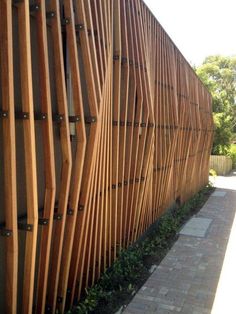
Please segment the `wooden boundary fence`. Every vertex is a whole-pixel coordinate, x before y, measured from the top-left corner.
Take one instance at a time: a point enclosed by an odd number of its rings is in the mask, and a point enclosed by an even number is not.
[[[1,84],[0,131],[0,203],[1,234],[0,241],[1,261],[0,306],[1,313],[42,313],[55,313],[56,309],[61,313],[78,301],[84,288],[93,285],[105,269],[111,265],[120,249],[128,247],[173,203],[185,201],[208,182],[209,159],[213,134],[213,126],[210,95],[164,30],[141,0],[34,0],[0,0],[0,80]]]
[[[210,158],[210,163],[209,168],[215,170],[217,175],[225,175],[229,174],[233,167],[233,163],[232,159],[228,156],[215,155],[211,155]]]

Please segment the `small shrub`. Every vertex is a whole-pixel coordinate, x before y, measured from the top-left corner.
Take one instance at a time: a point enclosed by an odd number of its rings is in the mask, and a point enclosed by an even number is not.
[[[234,168],[236,167],[236,144],[232,144],[227,154],[230,158],[231,157],[233,165],[233,169]]]
[[[213,169],[210,169],[209,171],[209,175],[215,177],[217,176],[217,172]]]
[[[206,195],[213,189],[210,183],[207,186],[180,207],[172,211],[166,213],[160,218],[156,229],[149,234],[142,242],[135,244],[126,250],[121,250],[118,257],[111,267],[103,274],[97,284],[86,290],[86,295],[80,303],[66,314],[73,313],[83,314],[96,313],[113,313],[124,301],[124,297],[132,294],[136,289],[141,280],[148,277],[148,267],[146,267],[145,262],[146,258],[158,255],[160,261],[165,255],[167,250],[173,242],[179,229],[184,221],[191,215],[193,211],[202,206],[205,200]]]

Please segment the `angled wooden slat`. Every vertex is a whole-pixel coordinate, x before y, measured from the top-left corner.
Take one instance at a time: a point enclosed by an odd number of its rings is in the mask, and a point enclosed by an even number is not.
[[[117,215],[117,243],[120,251],[122,244],[122,229],[123,221],[122,223],[123,211],[123,196],[124,188],[123,190],[125,159],[125,142],[127,126],[126,124],[127,118],[128,93],[129,79],[129,56],[127,36],[127,19],[125,7],[125,1],[121,1],[120,5],[121,9],[121,22],[123,26],[121,30],[121,55],[120,55],[122,66],[121,70],[120,105],[120,120],[116,123],[120,123],[119,146],[119,161],[118,184],[118,192]]]
[[[94,258],[97,262],[97,270],[93,269],[93,277],[98,276],[100,274],[102,266],[102,255],[103,257],[102,248],[102,240],[104,225],[104,221],[103,217],[105,205],[105,193],[107,193],[105,185],[105,161],[106,155],[105,157],[106,148],[105,150],[106,132],[106,107],[104,103],[105,101],[104,97],[101,102],[101,106],[100,113],[101,117],[100,134],[100,140],[98,148],[100,156],[100,161],[98,165],[99,169],[98,176],[98,183],[96,187],[96,192],[93,194],[97,195],[97,202],[95,199],[94,208],[96,212],[95,224],[91,226],[92,229],[95,225],[95,229],[93,234],[90,238],[90,245],[91,245],[93,241],[94,250],[93,255],[94,255],[92,260],[94,261]],[[88,282],[90,270],[89,264],[86,270],[86,282],[85,286],[88,286]],[[86,251],[87,261],[90,262],[89,256],[90,254],[87,249],[85,244],[84,249]],[[78,280],[81,282],[82,276],[82,271]],[[82,283],[80,286],[80,293],[82,289]],[[90,251],[93,247],[90,246]],[[105,83],[104,89],[106,85]],[[102,94],[104,95],[104,91]]]
[[[133,142],[131,156],[130,179],[130,183],[129,191],[128,200],[126,224],[126,228],[124,238],[124,246],[128,246],[129,244],[131,232],[132,224],[132,218],[134,214],[133,199],[134,195],[134,191],[136,187],[138,178],[135,177],[136,173],[136,168],[138,156],[139,143],[139,139],[141,131],[142,114],[143,94],[141,83],[140,66],[139,49],[133,49],[134,59],[133,67],[135,65],[135,73],[134,73],[136,80],[136,85],[135,108],[135,112],[133,134]],[[133,27],[133,17],[130,11],[130,22],[132,26],[133,32],[132,30],[133,36],[133,44],[136,48],[138,45],[137,31],[135,27]]]
[[[124,192],[123,211],[122,215],[123,215],[122,221],[123,221],[122,225],[123,230],[122,231],[122,243],[124,243],[126,239],[127,224],[129,209],[128,205],[129,199],[129,192],[131,188],[130,180],[132,180],[130,175],[131,171],[132,150],[134,143],[133,138],[134,140],[135,109],[136,105],[137,89],[136,74],[135,69],[134,40],[133,31],[131,27],[132,23],[131,18],[131,14],[129,5],[127,3],[127,25],[129,29],[127,36],[128,37],[129,55],[130,74],[129,81],[129,97],[128,102],[129,104],[127,112],[127,124],[126,139],[125,158],[124,183]]]
[[[76,129],[77,144],[75,156],[72,169],[73,173],[73,179],[71,182],[71,190],[68,211],[66,221],[62,255],[60,275],[57,300],[59,300],[57,307],[62,314],[64,311],[66,298],[67,286],[72,250],[73,241],[77,216],[77,212],[82,176],[86,143],[83,103],[80,78],[79,66],[74,19],[73,4],[71,0],[64,0],[64,12],[66,23],[66,30],[68,47],[70,67],[74,71],[71,71],[72,81],[72,89],[74,112],[75,116],[80,116],[80,121],[77,122],[75,127]]]
[[[86,153],[87,158],[85,159],[85,163],[84,167],[87,166],[89,171],[89,182],[87,180],[88,178],[83,175],[82,182],[82,189],[80,198],[79,203],[79,208],[81,208],[78,214],[76,225],[76,229],[72,253],[72,257],[69,276],[68,287],[69,291],[72,291],[69,296],[71,304],[73,302],[73,298],[71,298],[74,295],[76,287],[78,268],[79,270],[79,261],[81,257],[80,253],[82,248],[84,244],[82,240],[84,231],[86,226],[86,211],[90,208],[89,199],[89,195],[91,183],[91,178],[93,177],[94,171],[95,160],[97,155],[97,145],[99,129],[98,128],[98,123],[96,122],[94,126],[91,126],[90,130],[90,134],[87,146]],[[88,184],[83,186],[83,179]],[[83,198],[85,200],[82,202]]]
[[[102,176],[103,175],[102,170],[102,154],[101,143],[103,140],[103,133],[101,130],[99,134],[98,145],[98,152],[95,172],[94,179],[94,195],[97,195],[92,200],[93,204],[92,205],[93,219],[91,219],[91,224],[87,228],[93,228],[93,232],[90,236],[89,248],[91,252],[88,253],[91,254],[91,268],[87,265],[86,280],[86,284],[88,285],[89,276],[92,276],[91,280],[93,284],[97,275],[96,271],[101,267],[101,257],[98,246],[98,241],[101,236],[100,219],[101,219],[100,210],[103,205],[101,198],[101,194],[100,194],[102,190],[101,186]],[[82,284],[80,288],[82,290]],[[88,261],[89,259],[90,257],[88,257]]]
[[[134,234],[137,229],[136,221],[137,215],[137,211],[133,209],[135,209],[137,205],[141,185],[143,181],[144,176],[142,176],[142,169],[143,161],[145,150],[145,144],[147,133],[148,126],[149,108],[148,100],[146,96],[146,86],[143,80],[145,75],[146,67],[146,63],[144,59],[141,40],[141,31],[137,16],[133,14],[133,18],[132,23],[133,27],[136,31],[136,35],[137,45],[139,48],[137,51],[137,58],[139,66],[139,82],[138,89],[140,89],[142,110],[141,108],[141,118],[139,132],[139,137],[137,155],[135,163],[135,167],[133,175],[134,181],[131,208],[132,206],[132,213],[130,219],[130,223],[132,226],[128,233],[128,244],[132,243]],[[135,6],[130,10],[136,10]]]
[[[43,141],[44,153],[45,190],[44,206],[42,218],[47,220],[47,224],[42,226],[39,258],[37,290],[36,309],[36,313],[44,313],[45,309],[46,296],[48,273],[50,252],[52,231],[54,210],[56,185],[55,180],[55,161],[54,157],[53,134],[52,118],[51,99],[49,71],[47,36],[46,21],[46,14],[45,5],[43,1],[40,0],[36,2],[40,9],[35,14],[37,33],[38,56],[40,87],[40,94],[41,112],[46,115],[46,119],[42,120]]]
[[[85,3],[81,0],[75,2],[75,21],[76,25],[82,25],[87,32],[81,31],[80,35],[81,47],[81,52],[83,57],[83,61],[85,69],[86,69],[84,74],[85,76],[87,86],[91,86],[87,90],[90,110],[91,116],[98,116],[98,104],[100,100],[101,94],[101,86],[99,78],[98,69],[98,65],[96,61],[97,59],[95,56],[95,41],[94,36],[89,36],[88,32],[95,28],[92,27],[91,14],[91,10],[89,2]]]
[[[87,84],[92,87],[87,90],[90,115],[95,118],[90,126],[89,137],[87,141],[86,154],[87,158],[85,158],[84,168],[82,180],[81,193],[79,201],[79,205],[83,210],[79,211],[76,224],[76,228],[74,240],[72,257],[69,276],[68,288],[72,293],[67,297],[70,299],[69,303],[72,304],[76,289],[77,273],[78,275],[79,264],[82,258],[80,253],[82,248],[83,242],[82,243],[84,229],[86,225],[86,211],[90,209],[89,200],[89,194],[92,176],[94,172],[94,167],[97,151],[97,145],[99,129],[97,122],[100,118],[98,111],[101,99],[101,86],[98,77],[98,68],[97,57],[95,54],[95,45],[94,36],[89,36],[88,32],[82,32],[80,37],[81,41],[81,49],[84,67],[84,71]],[[82,23],[86,29],[93,29],[92,24],[90,2],[77,1],[76,6],[75,17],[76,21]]]
[[[33,293],[35,274],[36,243],[37,239],[38,219],[37,181],[36,174],[36,163],[35,140],[34,115],[33,99],[32,78],[31,58],[30,35],[29,6],[29,2],[25,0],[17,4],[18,24],[19,51],[20,63],[21,96],[22,106],[22,111],[28,113],[28,118],[22,121],[23,125],[25,158],[26,184],[27,212],[27,224],[32,226],[32,231],[26,232],[25,256],[24,263],[24,277],[23,284],[22,309],[21,308],[22,313],[31,313],[33,305]]]
[[[32,230],[26,232],[25,257],[20,263],[24,265],[24,274],[18,285],[23,288],[21,313],[64,312],[80,299],[86,288],[90,287],[113,262],[121,249],[130,246],[171,205],[182,203],[207,183],[209,158],[213,137],[213,122],[211,114],[211,97],[181,53],[147,7],[143,1],[111,0],[36,0],[11,1],[1,0],[0,5],[0,61],[2,101],[0,115],[3,133],[4,206],[5,228],[13,232],[6,239],[7,274],[6,295],[6,308],[8,313],[15,313],[17,297],[22,295],[17,289],[17,270],[18,256],[16,190],[20,181],[15,179],[16,165],[15,148],[14,104],[13,97],[20,94],[21,102],[15,106],[22,107],[22,112],[16,112],[17,123],[22,124],[23,138],[17,136],[17,145],[24,145],[27,210],[27,222]],[[35,123],[37,123],[36,136],[42,130],[42,143],[36,143],[38,157],[43,151],[43,162],[38,160],[39,175],[37,188],[36,178]],[[13,70],[13,48],[19,45],[19,52],[14,53],[14,70],[20,65],[20,79]],[[45,223],[37,233],[38,212]],[[41,113],[34,112],[32,82],[35,93],[36,108],[40,107]],[[18,196],[18,212],[23,213],[22,198]],[[36,59],[31,54],[31,49],[37,49]],[[12,21],[12,4],[14,11],[17,21]],[[38,210],[37,197],[44,208]],[[31,63],[35,74],[32,81]],[[13,80],[17,86],[14,93]],[[19,154],[19,165],[23,158]],[[35,270],[36,252],[38,257]],[[33,28],[30,34],[30,22]],[[43,167],[44,175],[39,167]]]
[[[50,20],[52,40],[53,42],[54,70],[55,68],[57,106],[58,114],[63,117],[60,123],[60,146],[61,144],[62,162],[61,169],[58,169],[61,173],[59,192],[58,208],[56,214],[58,218],[54,220],[54,233],[51,250],[51,260],[48,281],[46,310],[54,313],[56,308],[57,292],[58,286],[62,252],[65,223],[67,212],[69,189],[71,177],[72,160],[70,142],[69,125],[68,114],[67,99],[65,81],[65,77],[63,59],[61,28],[60,11],[58,0],[51,0],[49,8],[49,12],[53,12],[53,15]]]
[[[137,202],[135,220],[135,228],[133,232],[132,241],[134,241],[137,237],[138,225],[139,215],[140,215],[143,196],[144,190],[144,182],[147,177],[148,169],[148,163],[152,149],[154,132],[154,117],[153,106],[150,87],[149,82],[150,80],[147,61],[145,58],[145,50],[144,45],[141,45],[141,52],[143,69],[142,74],[143,74],[144,96],[146,100],[147,104],[147,110],[146,114],[147,116],[146,125],[147,125],[146,130],[146,136],[144,140],[145,142],[143,153],[143,157],[142,164],[140,168],[140,172],[139,179],[140,177],[139,191],[137,195]],[[140,18],[136,20],[140,28],[143,29]],[[139,34],[143,35],[143,31]],[[144,42],[142,39],[141,35],[141,41]],[[144,178],[144,180],[141,179]]]

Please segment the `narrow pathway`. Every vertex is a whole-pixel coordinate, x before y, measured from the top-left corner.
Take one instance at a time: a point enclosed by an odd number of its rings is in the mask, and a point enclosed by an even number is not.
[[[210,197],[198,214],[191,219],[183,228],[177,241],[161,263],[138,292],[123,313],[128,314],[149,314],[153,313],[162,314],[173,313],[194,314],[203,314],[207,313],[222,314],[232,314],[236,313],[235,306],[231,305],[235,297],[231,296],[235,288],[236,278],[235,263],[229,262],[236,259],[236,219],[233,225],[236,209],[236,172],[232,172],[229,176],[223,177],[217,177],[215,181],[216,190]]]

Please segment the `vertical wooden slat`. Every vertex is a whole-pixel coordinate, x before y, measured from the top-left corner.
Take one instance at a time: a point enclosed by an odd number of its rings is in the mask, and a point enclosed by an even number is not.
[[[112,167],[112,186],[114,187],[118,185],[119,158],[119,134],[120,126],[118,122],[120,121],[120,113],[119,109],[120,99],[121,73],[121,29],[120,6],[120,1],[116,0],[113,7],[114,9],[113,35],[113,46],[114,52],[113,59],[119,59],[114,61],[113,68],[113,102],[112,129],[113,133],[112,144],[112,156],[113,160]],[[112,225],[112,241],[114,248],[114,258],[116,257],[116,253],[117,233],[116,234],[117,226],[117,207],[118,189],[114,188],[112,190]],[[117,121],[117,126],[115,122],[115,121]]]
[[[16,167],[15,134],[14,103],[13,54],[12,21],[12,5],[11,1],[0,1],[0,45],[1,49],[0,54],[1,80],[2,111],[7,113],[7,117],[3,119],[2,123],[3,127],[3,144],[4,166],[4,197],[5,219],[6,221],[5,228],[11,232],[11,236],[6,237],[6,272],[5,285],[6,313],[11,313],[13,314],[17,312],[17,286],[18,264],[18,241],[17,218],[17,206],[16,183]]]

